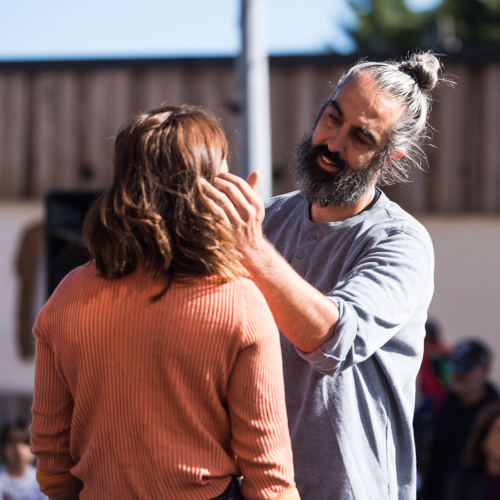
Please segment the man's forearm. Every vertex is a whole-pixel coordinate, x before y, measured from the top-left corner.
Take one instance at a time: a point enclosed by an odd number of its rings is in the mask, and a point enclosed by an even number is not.
[[[305,352],[312,352],[323,344],[333,336],[339,315],[339,311],[335,304],[301,277],[281,256],[267,240],[262,240],[257,246],[244,249],[245,258],[244,262],[254,281],[260,289],[269,305],[279,329],[295,346]]]

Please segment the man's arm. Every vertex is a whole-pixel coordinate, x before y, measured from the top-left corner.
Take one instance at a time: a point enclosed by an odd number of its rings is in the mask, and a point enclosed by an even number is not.
[[[221,215],[233,227],[244,264],[267,301],[280,331],[297,347],[304,352],[313,352],[333,336],[340,312],[335,304],[296,273],[292,267],[285,261],[263,234],[262,227],[264,216],[264,207],[261,199],[254,189],[257,179],[257,173],[252,173],[246,181],[232,174],[223,173],[214,182],[215,187],[205,182],[203,183],[207,201],[215,212]]]

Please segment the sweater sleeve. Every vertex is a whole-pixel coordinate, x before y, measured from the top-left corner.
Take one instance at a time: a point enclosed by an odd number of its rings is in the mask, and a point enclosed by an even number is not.
[[[228,403],[232,434],[232,447],[243,475],[242,492],[245,498],[256,499],[287,498],[291,500],[299,497],[294,485],[293,461],[286,413],[279,333],[264,298],[253,284],[249,282],[241,306],[245,314],[243,325],[244,348],[240,351],[230,377],[228,392]]]
[[[36,347],[34,393],[32,412],[31,439],[32,450],[37,457],[38,480],[41,489],[47,496],[55,490],[61,496],[74,494],[75,490],[80,490],[80,482],[69,474],[69,470],[74,464],[69,451],[70,427],[73,410],[73,401],[70,393],[57,370],[54,354],[50,346],[41,337],[36,325],[33,332],[37,338]]]

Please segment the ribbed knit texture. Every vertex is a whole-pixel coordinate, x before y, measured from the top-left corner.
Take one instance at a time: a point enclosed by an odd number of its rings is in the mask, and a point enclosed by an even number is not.
[[[146,273],[138,272],[115,281],[99,278],[93,264],[87,264],[71,272],[61,283],[38,316],[34,329],[37,342],[32,432],[32,445],[41,472],[55,474],[69,471],[84,483],[80,499],[145,499],[206,500],[224,491],[232,475],[244,474],[242,493],[248,499],[271,499],[293,487],[293,469],[285,407],[279,336],[266,302],[254,284],[245,277],[222,285],[215,277],[198,279],[194,284],[175,283],[159,301],[151,302],[150,297],[161,290],[163,283],[154,282]]]

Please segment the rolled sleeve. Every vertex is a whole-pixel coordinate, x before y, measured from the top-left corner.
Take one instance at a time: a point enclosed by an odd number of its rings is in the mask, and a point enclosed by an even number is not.
[[[339,318],[333,337],[312,353],[304,353],[297,349],[298,354],[321,373],[332,375],[341,370],[367,359],[388,342],[399,332],[415,313],[420,304],[426,304],[432,293],[432,282],[433,264],[431,250],[423,245],[414,235],[401,231],[395,231],[387,234],[386,238],[378,241],[359,259],[357,263],[335,286],[327,295],[339,308]]]
[[[334,375],[341,367],[350,354],[357,332],[357,318],[352,307],[340,298],[336,297],[328,297],[339,308],[339,319],[335,329],[335,333],[330,339],[317,349],[309,353],[304,352],[296,347],[296,351],[302,358],[308,362],[319,372],[328,375]]]

